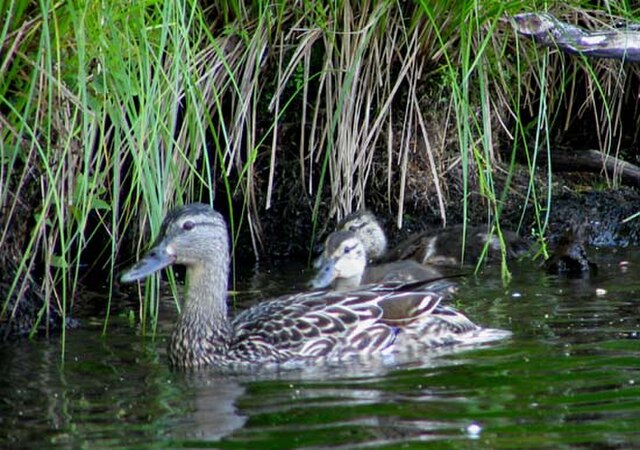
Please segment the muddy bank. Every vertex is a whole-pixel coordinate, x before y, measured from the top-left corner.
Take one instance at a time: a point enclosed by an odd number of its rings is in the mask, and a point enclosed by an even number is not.
[[[41,202],[38,180],[39,175],[34,167],[18,161],[15,173],[22,176],[14,175],[5,185],[6,200],[0,213],[0,228],[3,232],[2,247],[0,254],[0,291],[2,300],[0,304],[0,340],[8,339],[18,336],[26,336],[35,328],[38,333],[46,334],[59,329],[61,318],[54,301],[48,302],[41,285],[41,277],[37,278],[38,267],[20,266],[35,223],[34,207]]]
[[[640,245],[640,219],[624,221],[640,210],[640,193],[636,188],[622,187],[615,189],[589,189],[569,176],[554,175],[551,207],[545,238],[552,242],[570,226],[577,225],[584,228],[585,244],[597,247],[623,247]],[[306,258],[328,233],[332,231],[337,219],[327,217],[329,206],[321,204],[316,239],[312,242],[313,226],[311,219],[311,200],[299,197],[294,201],[292,193],[300,191],[301,187],[296,185],[295,177],[287,177],[287,186],[279,190],[283,201],[274,202],[274,206],[263,214],[261,221],[264,238],[261,253],[265,255],[298,258]],[[433,199],[418,192],[410,192],[409,200],[405,205],[402,230],[397,227],[396,218],[397,204],[390,205],[382,194],[372,194],[367,207],[374,211],[384,225],[392,242],[396,242],[418,231],[442,227],[440,212]],[[524,237],[533,238],[540,225],[530,196],[527,204],[528,176],[524,168],[520,168],[511,185],[510,194],[506,197],[501,213],[501,224],[504,229],[517,230]],[[472,190],[468,198],[467,223],[477,225],[486,223],[488,206],[477,190]],[[452,188],[453,195],[446,205],[447,225],[463,224],[462,193]],[[250,255],[252,251],[250,244],[244,237],[239,240],[238,252],[242,255]],[[536,186],[546,186],[547,180],[543,177],[537,177]],[[546,196],[541,196],[538,188],[538,203],[546,206]],[[459,184],[459,179],[456,174],[450,174],[455,180],[450,185]],[[540,214],[540,221],[544,221],[544,210]]]

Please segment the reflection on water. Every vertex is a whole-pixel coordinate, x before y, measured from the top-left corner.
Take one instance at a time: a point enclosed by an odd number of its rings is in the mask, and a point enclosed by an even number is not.
[[[60,346],[57,340],[3,344],[0,349],[0,447],[66,448],[71,447],[147,447],[288,448],[337,446],[343,448],[428,443],[430,447],[459,448],[548,447],[628,448],[634,446],[640,429],[640,371],[639,258],[629,252],[594,255],[601,268],[598,276],[587,280],[565,280],[541,274],[533,264],[515,267],[513,282],[504,288],[495,270],[466,281],[454,302],[479,324],[512,330],[511,339],[475,347],[448,349],[415,358],[373,359],[317,365],[293,370],[273,370],[239,374],[223,374],[208,370],[192,373],[171,372],[166,364],[165,348],[174,312],[170,301],[163,305],[159,335],[155,340],[144,336],[123,317],[115,318],[107,337],[100,337],[101,319],[85,319],[83,328],[68,333],[64,367],[60,362]],[[269,291],[264,295],[244,294],[236,298],[240,309],[259,298],[299,288],[304,281],[298,268],[265,274],[265,270],[238,285],[240,289]],[[630,259],[630,268],[623,272],[617,262]]]
[[[216,441],[237,429],[243,427],[247,420],[247,416],[239,412],[236,407],[236,402],[245,392],[245,388],[239,381],[232,377],[215,376],[211,374],[188,374],[182,379],[193,394],[191,398],[193,409],[187,413],[182,421],[175,423],[171,430],[170,437],[177,440],[182,439],[209,441]]]

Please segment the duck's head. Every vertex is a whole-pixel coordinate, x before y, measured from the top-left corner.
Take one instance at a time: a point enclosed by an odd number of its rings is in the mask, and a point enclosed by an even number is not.
[[[366,258],[369,260],[375,260],[381,258],[387,250],[387,240],[385,232],[375,216],[371,211],[364,209],[355,212],[347,216],[338,224],[337,229],[341,231],[349,231],[355,233],[362,243],[366,252]]]
[[[214,264],[228,266],[228,236],[226,223],[223,216],[207,205],[199,203],[195,203],[175,208],[169,212],[163,221],[159,234],[148,253],[133,266],[122,274],[121,282],[131,282],[140,280],[172,264],[179,264],[191,268]]]
[[[337,231],[330,234],[326,241],[323,262],[316,276],[311,283],[314,288],[324,288],[329,286],[340,280],[349,280],[353,286],[359,285],[367,263],[367,258],[364,246],[362,242],[354,232],[346,231]]]

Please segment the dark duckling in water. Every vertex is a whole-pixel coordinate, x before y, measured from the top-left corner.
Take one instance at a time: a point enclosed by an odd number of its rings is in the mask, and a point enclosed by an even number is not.
[[[589,260],[587,254],[584,244],[585,240],[585,225],[571,225],[551,245],[551,256],[545,261],[544,266],[545,270],[549,273],[571,277],[581,277],[597,274],[597,265]]]

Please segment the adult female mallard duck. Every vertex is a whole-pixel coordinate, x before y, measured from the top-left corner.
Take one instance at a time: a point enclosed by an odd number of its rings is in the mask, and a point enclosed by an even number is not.
[[[364,209],[355,212],[343,219],[338,225],[337,230],[355,232],[364,245],[369,260],[380,261],[414,260],[421,264],[447,266],[459,266],[463,261],[462,247],[463,227],[460,225],[418,233],[401,242],[393,249],[387,251],[387,237],[382,227],[373,213]],[[486,250],[486,256],[489,261],[500,259],[501,247],[499,238],[494,234],[488,233],[485,227],[477,226],[467,226],[464,250],[464,262],[473,264],[477,263]],[[509,231],[503,231],[507,259],[516,258],[526,253],[529,249],[528,244],[516,233]]]
[[[227,293],[230,257],[227,226],[223,216],[205,204],[191,204],[173,210],[166,215],[157,238],[150,251],[121,277],[122,282],[138,281],[172,264],[183,264],[187,270],[187,282],[183,309],[170,340],[169,359],[174,366],[189,368],[204,366],[224,366],[298,362],[323,358],[337,358],[367,354],[386,354],[406,350],[417,351],[448,344],[486,341],[504,337],[508,332],[480,328],[454,309],[440,304],[446,294],[445,290],[404,291],[381,287],[345,292],[315,291],[266,300],[230,319],[227,313]]]
[[[313,288],[324,288],[329,286],[337,290],[354,289],[363,284],[380,283],[408,283],[439,278],[443,275],[435,269],[418,263],[412,260],[397,261],[378,265],[367,265],[367,254],[363,243],[356,233],[349,231],[335,231],[329,235],[325,243],[323,263],[312,282]]]

